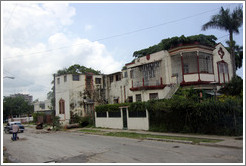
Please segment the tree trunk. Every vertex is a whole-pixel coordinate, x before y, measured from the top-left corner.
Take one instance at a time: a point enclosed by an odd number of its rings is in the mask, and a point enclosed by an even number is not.
[[[233,39],[233,32],[231,31],[229,31],[230,37],[230,52],[231,56],[230,54],[231,58],[233,71],[233,73],[232,77],[236,76],[236,68],[235,59],[235,55],[234,44],[235,46]]]

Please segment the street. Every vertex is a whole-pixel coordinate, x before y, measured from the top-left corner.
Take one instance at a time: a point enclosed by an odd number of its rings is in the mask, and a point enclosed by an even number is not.
[[[25,132],[17,135],[21,138],[19,140],[14,142],[9,138],[13,135],[3,133],[3,146],[7,149],[7,153],[11,162],[24,163],[69,163],[243,163],[243,149],[228,148],[222,147],[212,147],[179,143],[163,142],[147,140],[143,140],[124,138],[105,136],[93,135],[75,132],[60,131],[56,132],[50,132],[43,130],[37,130],[34,128],[26,127]]]

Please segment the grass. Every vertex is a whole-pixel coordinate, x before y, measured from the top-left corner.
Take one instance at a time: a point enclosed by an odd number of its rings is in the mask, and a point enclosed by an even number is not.
[[[186,141],[190,141],[194,144],[197,144],[201,142],[208,143],[214,143],[222,141],[223,140],[215,139],[199,138],[191,137],[173,136],[157,135],[147,134],[143,134],[131,132],[105,132],[100,130],[86,129],[85,129],[80,130],[80,131],[93,134],[98,134],[106,136],[124,137],[128,138],[139,139],[144,139],[151,138],[163,140],[171,140]]]

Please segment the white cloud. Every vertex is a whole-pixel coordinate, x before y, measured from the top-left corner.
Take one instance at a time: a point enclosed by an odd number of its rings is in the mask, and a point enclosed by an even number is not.
[[[65,3],[55,3],[57,4],[49,3],[42,4],[34,3],[19,3],[15,4],[15,3],[4,2],[2,5],[3,33],[3,37],[5,44],[13,45],[21,47],[26,47],[32,45],[39,42],[45,38],[59,31],[63,31],[64,26],[69,25],[73,23],[72,18],[76,13],[74,8]]]
[[[121,64],[115,60],[113,56],[109,53],[104,45],[98,42],[92,42],[87,39],[72,37],[66,34],[67,30],[67,26],[72,24],[76,12],[74,8],[65,3],[47,3],[43,4],[33,3],[19,3],[17,4],[4,2],[2,6],[3,40],[2,48],[3,62],[3,71],[5,75],[15,76],[14,80],[5,79],[3,83],[3,89],[4,95],[15,93],[28,93],[41,100],[45,99],[48,92],[52,88],[51,82],[53,79],[52,74],[59,70],[74,64],[78,64],[93,68],[106,74],[120,70],[123,64]],[[93,27],[88,24],[85,28],[89,30]]]

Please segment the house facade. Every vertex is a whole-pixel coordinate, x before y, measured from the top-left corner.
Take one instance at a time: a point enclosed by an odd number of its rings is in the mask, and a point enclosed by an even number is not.
[[[56,111],[56,115],[60,117],[61,123],[66,124],[68,124],[71,118],[74,114],[76,114],[83,117],[84,116],[93,114],[94,108],[95,105],[99,102],[104,99],[102,96],[104,95],[103,88],[104,84],[103,83],[103,75],[83,74],[67,74],[65,75],[56,76],[55,79],[55,99]]]
[[[153,99],[157,99],[170,98],[177,90],[180,86],[185,87],[193,86],[193,88],[200,89],[210,92],[216,89],[217,90],[225,83],[230,81],[233,76],[231,59],[229,53],[222,44],[218,44],[214,47],[210,47],[197,43],[193,43],[195,44],[183,45],[167,50],[164,50],[135,59],[130,63],[126,64],[122,71],[106,75],[79,75],[79,79],[75,80],[73,75],[63,75],[55,77],[56,81],[55,91],[56,97],[56,113],[64,122],[68,123],[71,114],[75,113],[81,116],[84,116],[89,113],[92,113],[96,105],[103,102],[108,104],[129,102],[146,101]],[[89,91],[90,96],[82,94]]]
[[[44,101],[35,101],[33,102],[34,108],[34,112],[45,112],[43,113],[48,112],[52,112],[52,105],[50,100],[46,100]]]
[[[222,44],[215,45],[215,48],[198,44],[186,45],[166,50],[161,51],[135,59],[133,62],[126,64],[124,69],[121,73],[121,81],[115,79],[120,73],[116,73],[108,76],[106,79],[114,81],[108,81],[108,99],[109,103],[121,102],[126,102],[147,101],[153,99],[157,99],[170,98],[175,93],[179,86],[191,86],[197,89],[203,89],[209,92],[214,90],[214,88],[219,89],[223,83],[229,82],[233,75],[231,59],[229,53]]]

